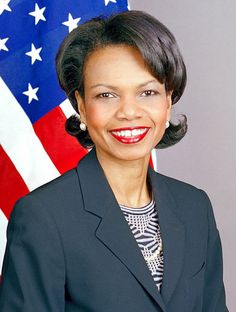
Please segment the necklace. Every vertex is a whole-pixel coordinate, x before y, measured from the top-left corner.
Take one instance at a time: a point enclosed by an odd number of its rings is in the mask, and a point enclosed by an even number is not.
[[[144,259],[148,262],[153,261],[158,257],[159,257],[163,249],[162,246],[162,241],[160,238],[160,242],[158,247],[154,253],[150,256],[145,256],[144,254]]]

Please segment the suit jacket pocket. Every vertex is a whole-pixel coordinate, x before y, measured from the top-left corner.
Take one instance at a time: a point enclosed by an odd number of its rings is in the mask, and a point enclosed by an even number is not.
[[[201,312],[202,310],[203,295],[204,287],[204,280],[205,266],[205,262],[203,262],[199,269],[186,280],[186,311],[191,312]]]

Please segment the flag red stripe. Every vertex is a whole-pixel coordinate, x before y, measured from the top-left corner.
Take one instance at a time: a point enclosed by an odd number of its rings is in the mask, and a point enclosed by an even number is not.
[[[0,173],[1,171],[0,180],[0,207],[7,218],[9,219],[11,211],[16,201],[21,197],[27,194],[29,190],[20,175],[12,162],[1,146],[0,147]]]
[[[153,165],[152,155],[149,160],[149,164],[154,170],[154,163]]]
[[[60,107],[56,107],[51,111],[35,122],[33,126],[36,133],[52,161],[58,170],[61,174],[70,169],[76,166],[78,162],[87,152],[77,141],[77,140],[65,132],[65,124],[66,118]]]

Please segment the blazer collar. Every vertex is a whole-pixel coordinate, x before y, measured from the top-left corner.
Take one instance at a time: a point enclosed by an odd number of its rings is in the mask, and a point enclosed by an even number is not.
[[[159,225],[160,225],[163,244],[164,264],[164,273],[161,293],[165,303],[168,303],[174,291],[177,286],[183,267],[184,254],[185,248],[185,228],[182,222],[179,218],[175,212],[177,207],[177,204],[174,197],[170,191],[166,182],[167,178],[155,172],[150,168],[148,172],[151,181],[153,193],[155,200],[158,213]]]
[[[175,203],[165,184],[159,182],[158,175],[149,167],[149,174],[158,211],[163,243],[164,253],[164,275],[162,289],[162,297],[159,293],[140,250],[109,185],[102,169],[97,159],[95,149],[93,149],[79,164],[77,170],[81,187],[85,210],[100,217],[101,221],[96,230],[96,236],[128,269],[164,311],[166,311],[165,303],[169,300],[176,286],[181,271],[183,255],[184,241],[184,231],[183,226],[172,211],[174,209]]]

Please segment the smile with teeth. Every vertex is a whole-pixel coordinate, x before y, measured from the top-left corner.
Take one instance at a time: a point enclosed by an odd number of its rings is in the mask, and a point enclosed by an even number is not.
[[[142,140],[146,135],[149,129],[148,127],[139,127],[130,129],[132,128],[115,129],[111,131],[110,130],[111,135],[121,143],[130,144],[136,143]]]
[[[114,131],[113,133],[119,136],[124,137],[131,137],[143,134],[143,133],[147,131],[146,130],[145,128],[143,129],[136,129],[130,130]]]

